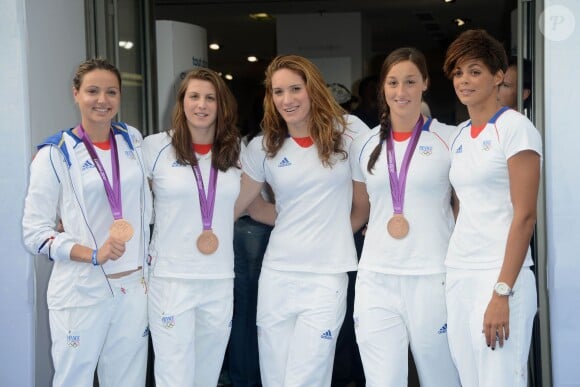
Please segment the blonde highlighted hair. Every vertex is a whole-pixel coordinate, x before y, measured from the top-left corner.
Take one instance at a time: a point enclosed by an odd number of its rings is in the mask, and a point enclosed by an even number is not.
[[[265,79],[264,116],[262,122],[262,128],[264,132],[264,146],[269,157],[275,156],[282,146],[289,133],[287,125],[283,118],[277,110],[273,100],[272,77],[278,70],[287,69],[294,72],[300,76],[304,82],[306,90],[311,101],[311,105],[309,117],[309,132],[318,150],[319,159],[324,166],[333,166],[332,156],[336,154],[345,159],[348,155],[343,148],[342,135],[346,129],[346,121],[344,117],[345,112],[336,101],[328,89],[320,71],[312,62],[303,57],[295,55],[280,55],[273,59],[266,70]]]

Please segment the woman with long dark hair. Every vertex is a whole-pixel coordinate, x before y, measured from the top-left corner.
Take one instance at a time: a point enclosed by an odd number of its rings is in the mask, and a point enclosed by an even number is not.
[[[445,273],[444,260],[454,221],[451,203],[451,188],[448,175],[450,165],[449,138],[455,128],[421,115],[422,98],[429,85],[426,60],[421,52],[413,48],[399,48],[390,53],[383,63],[380,78],[379,108],[381,112],[381,124],[368,133],[356,139],[351,150],[351,162],[354,184],[354,196],[352,218],[354,231],[368,221],[365,239],[356,282],[354,314],[357,340],[361,355],[367,386],[406,386],[408,373],[407,354],[410,345],[421,386],[459,386],[459,380],[450,355],[447,339],[447,322],[445,300]]]

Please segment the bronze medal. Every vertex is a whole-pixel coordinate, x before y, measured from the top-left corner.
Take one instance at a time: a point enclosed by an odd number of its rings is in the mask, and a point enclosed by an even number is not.
[[[204,230],[197,239],[197,242],[196,242],[198,250],[202,253],[208,255],[213,253],[217,250],[219,243],[217,236],[213,232],[212,230]]]
[[[409,224],[405,217],[401,214],[394,214],[388,222],[387,225],[387,231],[393,238],[398,239],[402,239],[406,237],[409,231]]]
[[[134,233],[133,227],[131,225],[127,220],[123,219],[116,219],[112,224],[109,231],[109,235],[114,238],[118,239],[124,242],[129,241],[133,237]]]

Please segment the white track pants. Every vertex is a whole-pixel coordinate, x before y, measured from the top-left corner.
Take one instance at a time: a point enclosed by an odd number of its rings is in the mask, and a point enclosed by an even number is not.
[[[513,288],[515,294],[509,298],[510,313],[509,318],[510,336],[501,349],[498,345],[493,351],[487,345],[482,331],[484,314],[492,295],[494,285],[498,279],[499,269],[487,270],[457,270],[449,269],[447,275],[448,334],[452,357],[458,369],[463,386],[476,387],[527,387],[527,366],[534,316],[537,310],[535,281],[533,273],[529,268],[523,268]]]
[[[260,368],[263,385],[269,387],[330,387],[336,340],[346,312],[346,297],[348,282],[347,273],[333,274],[322,274],[279,271],[263,268],[259,280],[257,320]]]
[[[233,278],[225,279],[183,279],[151,277],[149,288],[149,319],[155,355],[155,379],[157,387],[209,387],[217,385],[218,380],[231,329],[231,323],[233,308]]]
[[[408,350],[410,346],[416,365],[421,386],[426,387],[450,387],[459,386],[459,377],[451,359],[446,332],[445,281],[445,274],[412,276],[408,275],[391,275],[359,270],[356,283],[354,313],[356,335],[365,374],[367,387],[406,387],[408,383]]]
[[[95,367],[97,368],[100,387],[137,386],[145,386],[148,344],[147,313],[147,297],[140,270],[125,277],[117,279],[109,279],[114,295],[109,299],[96,305],[58,310],[50,310],[49,315],[52,344],[52,354],[55,371],[53,385],[60,387],[93,386]]]

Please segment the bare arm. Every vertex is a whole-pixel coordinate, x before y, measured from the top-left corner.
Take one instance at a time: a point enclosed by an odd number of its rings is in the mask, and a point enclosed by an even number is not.
[[[274,226],[277,215],[276,209],[274,204],[268,202],[259,194],[254,201],[248,206],[247,210],[251,218],[259,222],[272,226]]]
[[[508,235],[503,263],[497,282],[505,282],[509,287],[513,288],[523,264],[529,246],[530,240],[536,220],[536,211],[540,174],[540,157],[535,151],[528,150],[517,153],[507,161],[510,184],[510,194],[513,207],[513,217]],[[495,349],[495,341],[496,331],[498,332],[500,348],[503,344],[503,339],[509,337],[509,297],[496,295],[492,290],[492,296],[484,317],[483,327],[488,345]]]
[[[242,173],[241,180],[240,192],[235,204],[234,211],[234,219],[237,220],[248,208],[251,203],[259,196],[262,189],[264,183],[256,181],[249,177],[246,173]]]
[[[103,264],[110,259],[115,260],[119,259],[125,252],[125,242],[109,237],[99,248],[97,251],[97,260],[98,264]],[[70,259],[75,261],[88,263],[92,263],[92,256],[93,250],[90,248],[76,243],[72,248],[70,254]]]
[[[351,224],[353,231],[353,233],[356,232],[364,226],[368,222],[370,211],[370,206],[368,194],[365,183],[356,181],[353,181],[353,199],[351,213]]]

